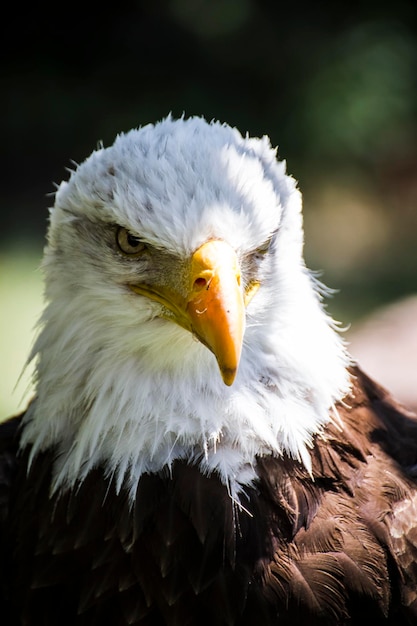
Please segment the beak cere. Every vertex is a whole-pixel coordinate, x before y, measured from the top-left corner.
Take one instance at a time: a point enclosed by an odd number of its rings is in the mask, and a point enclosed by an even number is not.
[[[194,334],[216,357],[224,383],[229,386],[234,382],[240,360],[245,324],[245,306],[248,302],[248,295],[242,290],[239,263],[235,252],[227,242],[219,240],[210,240],[198,248],[191,257],[186,276],[186,295],[180,294],[177,289],[163,285],[131,284],[130,288],[136,293],[158,302],[171,312],[168,318]]]
[[[238,261],[235,251],[226,243],[219,240],[213,240],[207,242],[195,251],[191,259],[190,278],[190,289],[185,310],[191,324],[191,329],[198,339],[212,351],[217,360],[223,380],[226,385],[232,385],[236,375],[241,353],[245,323],[245,307]]]

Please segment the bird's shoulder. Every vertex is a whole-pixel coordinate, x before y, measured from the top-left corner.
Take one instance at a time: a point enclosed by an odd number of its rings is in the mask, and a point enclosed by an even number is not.
[[[391,565],[398,573],[396,580],[402,580],[401,591],[401,602],[409,608],[411,614],[417,619],[417,511],[417,415],[407,409],[394,399],[389,392],[363,373],[358,367],[353,372],[354,382],[353,391],[348,404],[342,408],[342,419],[352,440],[365,442],[364,454],[366,459],[363,470],[357,473],[352,486],[356,489],[356,501],[361,515],[380,543],[387,546],[388,558],[392,560]]]
[[[23,414],[19,414],[8,419],[0,423],[0,527],[7,518],[9,502],[10,490],[17,467],[17,457],[19,442],[18,435]]]
[[[398,404],[387,392],[357,368],[352,368],[352,392],[336,408],[338,416],[316,439],[311,452],[312,468],[310,479],[305,468],[290,460],[279,463],[273,458],[260,459],[259,464],[262,488],[281,511],[284,502],[288,512],[289,529],[292,534],[286,542],[280,541],[280,530],[273,531],[277,541],[274,557],[265,569],[266,588],[282,600],[307,607],[312,615],[320,615],[323,610],[337,623],[342,623],[346,616],[359,620],[379,616],[382,623],[413,623],[417,616],[417,571],[415,565],[417,553],[417,487],[416,478],[417,456],[417,417]]]
[[[10,497],[18,465],[18,436],[22,415],[18,415],[0,423],[0,565],[0,604],[2,617],[7,625],[9,623],[8,604],[8,578],[10,574],[10,570],[6,565],[6,552],[8,549],[8,531],[7,533],[9,519]]]

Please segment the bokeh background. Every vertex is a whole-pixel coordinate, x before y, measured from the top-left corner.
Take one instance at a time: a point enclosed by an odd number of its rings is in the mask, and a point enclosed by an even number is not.
[[[49,206],[53,203],[54,184],[69,176],[66,169],[83,160],[101,140],[107,146],[118,132],[157,120],[171,112],[175,116],[203,115],[208,119],[217,118],[254,135],[268,134],[304,193],[307,264],[314,270],[322,270],[325,283],[338,290],[328,304],[329,311],[348,328],[347,337],[373,375],[381,377],[404,401],[417,406],[417,241],[417,10],[415,0],[328,2],[257,0],[135,0],[110,5],[72,2],[55,11],[44,3],[8,5],[8,15],[3,17],[1,122],[2,134],[0,261],[1,335],[0,416],[17,410],[31,377],[28,370],[13,391],[25,361],[41,306],[40,261]],[[384,363],[395,373],[384,380]]]

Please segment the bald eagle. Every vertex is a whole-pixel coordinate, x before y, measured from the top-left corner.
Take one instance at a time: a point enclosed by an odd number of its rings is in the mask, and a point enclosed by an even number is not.
[[[118,136],[111,147],[98,149],[58,187],[51,215],[44,259],[45,305],[31,358],[35,360],[35,395],[25,413],[3,423],[0,432],[0,488],[2,625],[13,625],[284,626],[400,625],[417,624],[417,420],[355,365],[321,301],[325,292],[303,261],[301,194],[267,139],[244,137],[234,128],[197,117],[168,119]]]

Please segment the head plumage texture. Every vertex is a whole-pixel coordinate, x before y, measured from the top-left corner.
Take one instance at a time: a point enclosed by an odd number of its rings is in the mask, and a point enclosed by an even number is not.
[[[286,453],[299,459],[308,466],[311,438],[330,418],[332,405],[348,391],[347,355],[332,322],[323,309],[317,284],[306,268],[302,257],[303,237],[300,192],[267,139],[245,137],[228,125],[197,118],[168,119],[118,136],[111,147],[98,149],[59,186],[51,216],[44,262],[46,304],[32,356],[36,358],[36,399],[27,415],[23,445],[32,444],[34,455],[49,445],[58,447],[55,481],[56,488],[79,480],[95,465],[103,462],[120,486],[126,482],[132,491],[144,471],[156,471],[180,458],[199,464],[204,472],[216,471],[238,494],[239,486],[253,480],[252,464],[256,455]],[[234,374],[227,383],[229,349],[218,345],[211,326],[207,335],[189,317],[189,277],[198,252],[209,242],[221,242],[213,247],[234,257],[237,297],[242,299],[242,337]],[[215,283],[199,274],[192,282],[193,290],[204,279],[207,289]],[[238,342],[228,329],[227,341]],[[194,319],[202,312],[195,306]],[[226,302],[224,316],[230,314]]]

